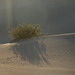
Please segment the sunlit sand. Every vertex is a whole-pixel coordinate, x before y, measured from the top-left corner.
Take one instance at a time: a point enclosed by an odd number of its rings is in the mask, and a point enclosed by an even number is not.
[[[64,34],[50,35],[48,35],[36,38],[29,39],[20,41],[14,43],[10,43],[0,44],[0,75],[75,75],[75,33],[68,33]]]

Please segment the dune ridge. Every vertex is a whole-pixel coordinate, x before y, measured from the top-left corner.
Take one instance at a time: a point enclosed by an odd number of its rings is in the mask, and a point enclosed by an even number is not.
[[[66,34],[62,34],[52,35],[47,35],[40,37],[24,40],[22,40],[17,42],[11,43],[0,44],[0,75],[75,75],[75,59],[74,61],[75,57],[75,33],[70,33]]]

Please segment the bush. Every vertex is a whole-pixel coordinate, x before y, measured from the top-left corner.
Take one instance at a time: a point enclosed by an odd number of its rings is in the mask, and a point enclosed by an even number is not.
[[[9,35],[11,39],[18,40],[28,38],[30,38],[41,35],[42,34],[44,33],[41,33],[39,25],[37,24],[33,25],[35,24],[29,24],[23,23],[25,24],[20,24],[17,26],[11,29],[11,31],[9,31]]]

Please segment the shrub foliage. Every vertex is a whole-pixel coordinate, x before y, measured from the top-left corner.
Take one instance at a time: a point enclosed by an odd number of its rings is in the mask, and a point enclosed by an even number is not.
[[[13,28],[9,31],[9,35],[11,39],[17,39],[15,40],[27,38],[31,38],[35,36],[37,36],[41,34],[42,34],[40,30],[40,26],[37,24],[30,24],[22,23],[24,24],[20,24]]]

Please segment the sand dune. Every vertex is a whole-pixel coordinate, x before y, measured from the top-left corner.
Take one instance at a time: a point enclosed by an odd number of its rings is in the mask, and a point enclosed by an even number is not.
[[[67,33],[69,34],[65,34],[51,35],[45,36],[31,39],[23,40],[13,43],[0,44],[0,75],[75,75],[75,33]]]
[[[36,0],[15,0],[0,0],[0,75],[75,75],[75,1],[73,0]],[[43,32],[46,32],[52,35],[49,35],[48,35],[41,37],[30,39],[20,41],[13,43],[9,43],[10,40],[8,36],[8,32],[12,27],[22,23],[25,22],[35,24],[40,24],[40,26]],[[65,33],[66,34],[61,34],[61,33]],[[55,35],[52,34],[57,34]]]

